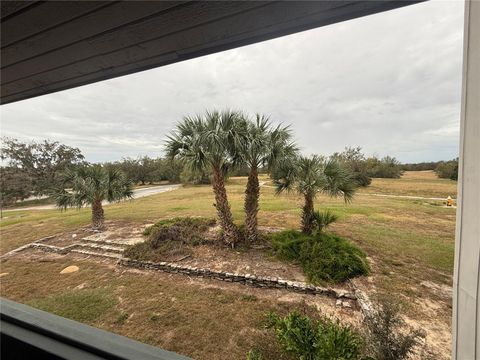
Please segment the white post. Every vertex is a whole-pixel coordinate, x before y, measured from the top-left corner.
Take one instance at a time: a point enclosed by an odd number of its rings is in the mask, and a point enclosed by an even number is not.
[[[455,256],[453,308],[452,328],[453,332],[452,347],[452,360],[473,360],[480,359],[480,299],[479,295],[480,283],[480,0],[466,0],[465,6],[463,77],[460,142],[457,217]]]

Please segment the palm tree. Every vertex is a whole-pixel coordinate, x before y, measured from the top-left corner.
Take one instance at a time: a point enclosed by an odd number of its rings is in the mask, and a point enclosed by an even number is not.
[[[92,213],[92,228],[101,230],[104,226],[104,212],[102,204],[105,200],[109,202],[119,201],[123,199],[131,198],[133,193],[131,184],[122,171],[111,168],[107,169],[99,165],[95,165],[71,170],[67,170],[62,177],[62,186],[53,194],[57,207],[64,209],[71,207],[75,207],[80,208],[87,205],[91,205]],[[71,187],[72,190],[67,190],[66,187]]]
[[[245,194],[245,199],[244,208],[246,216],[245,223],[245,233],[247,243],[251,243],[257,240],[258,234],[258,223],[257,216],[259,208],[258,204],[259,202],[260,191],[258,176],[259,168],[266,168],[270,170],[281,162],[293,156],[297,150],[295,145],[291,140],[291,132],[289,128],[281,125],[273,128],[267,116],[257,114],[255,121],[244,119],[240,145],[240,149],[234,149],[234,153],[241,158],[242,165],[246,165],[249,170],[249,172]]]
[[[176,157],[182,160],[190,171],[203,171],[212,173],[212,185],[215,198],[215,205],[226,244],[234,246],[240,237],[238,229],[234,223],[230,205],[228,201],[225,185],[225,177],[234,160],[232,154],[232,149],[237,147],[239,139],[238,135],[241,113],[226,110],[221,112],[217,111],[206,112],[204,116],[186,117],[177,126],[166,142],[166,153],[171,159]]]
[[[315,155],[311,157],[305,157],[301,156],[280,171],[280,175],[274,180],[278,193],[285,191],[295,191],[304,197],[304,205],[302,209],[302,233],[311,234],[314,226],[315,217],[314,212],[314,200],[319,193],[325,194],[331,197],[343,196],[345,202],[350,202],[357,188],[357,184],[350,172],[344,168],[335,160],[326,160],[319,156]]]

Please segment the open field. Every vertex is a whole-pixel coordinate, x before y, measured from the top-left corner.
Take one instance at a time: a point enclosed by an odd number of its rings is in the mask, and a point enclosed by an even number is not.
[[[456,199],[457,193],[456,182],[448,179],[439,179],[433,171],[406,171],[400,181],[397,179],[374,179],[369,187],[363,190],[362,192],[367,193],[390,194],[429,197],[445,198],[449,196]]]
[[[261,329],[262,312],[282,305],[268,297],[252,303],[241,300],[244,292],[253,290],[240,290],[230,287],[203,295],[202,285],[173,281],[167,275],[151,274],[143,275],[130,271],[124,273],[111,264],[100,264],[76,259],[86,270],[75,275],[75,281],[66,280],[57,274],[63,267],[72,263],[71,259],[50,255],[43,260],[22,255],[3,262],[1,272],[9,274],[2,278],[2,296],[27,303],[75,318],[77,313],[64,308],[65,299],[77,298],[73,288],[85,282],[93,289],[91,294],[83,294],[87,299],[78,299],[80,305],[91,296],[99,299],[105,297],[103,316],[93,318],[89,313],[79,315],[79,320],[198,358],[205,358],[203,353],[195,352],[194,344],[203,349],[235,354],[228,358],[237,359],[258,334],[267,344],[271,339]],[[446,359],[450,338],[451,291],[454,251],[455,209],[444,207],[441,201],[379,197],[369,195],[376,193],[430,197],[456,197],[456,182],[437,179],[432,172],[407,172],[402,179],[374,179],[370,188],[360,190],[352,203],[347,205],[340,200],[318,197],[316,204],[317,208],[329,208],[340,216],[340,220],[330,228],[331,232],[344,236],[359,245],[370,257],[373,270],[372,276],[361,281],[373,296],[392,296],[404,304],[404,311],[414,324],[428,330],[427,342],[433,343]],[[188,186],[173,191],[105,207],[107,219],[145,224],[164,218],[188,215],[210,217],[215,216],[213,195],[209,186]],[[89,209],[62,212],[55,210],[32,211],[10,211],[1,222],[1,254],[42,237],[88,225],[90,218]],[[261,190],[259,225],[280,228],[295,228],[299,226],[301,199],[293,195],[276,196],[272,187],[264,186]],[[235,221],[243,222],[243,199],[245,178],[231,178],[227,186]],[[200,332],[205,325],[214,334],[219,334],[218,340],[187,330],[190,313],[198,314]],[[224,338],[224,334],[243,333],[238,341]],[[232,319],[229,329],[218,323],[218,318]],[[155,312],[160,313],[158,322],[147,320]],[[238,319],[238,312],[246,312],[248,319]],[[216,300],[218,296],[227,298],[224,303]],[[207,316],[206,307],[213,317]],[[94,284],[93,278],[102,282]]]

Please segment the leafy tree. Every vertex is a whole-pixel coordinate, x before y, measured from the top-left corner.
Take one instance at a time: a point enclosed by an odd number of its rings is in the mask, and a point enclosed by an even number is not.
[[[285,164],[280,176],[274,180],[278,193],[285,191],[295,191],[304,197],[304,205],[302,209],[302,233],[311,234],[315,226],[314,205],[314,200],[319,193],[325,194],[331,197],[343,196],[345,202],[351,201],[356,190],[357,184],[350,171],[346,169],[338,162],[334,160],[326,160],[322,157],[315,155],[311,157],[305,157],[301,156],[289,164]]]
[[[52,187],[54,187],[61,172],[70,167],[84,164],[84,157],[79,149],[67,146],[58,142],[49,141],[24,143],[16,139],[8,138],[3,138],[1,160],[7,160],[9,167],[18,169],[31,179],[34,193],[39,195],[48,193]]]
[[[172,183],[180,182],[181,173],[184,169],[182,162],[175,159],[165,159],[159,158],[155,160],[155,169],[152,174],[152,178],[156,181],[168,181]]]
[[[361,150],[361,147],[345,147],[344,151],[340,153],[335,153],[330,157],[334,160],[341,162],[345,166],[349,168],[353,174],[354,178],[360,186],[366,187],[371,184],[371,179],[368,175],[367,163],[364,155]]]
[[[435,172],[439,178],[442,178],[449,179],[457,181],[458,179],[458,158],[456,158],[456,159],[448,161],[443,161],[439,162],[435,169]]]
[[[402,176],[403,172],[400,162],[394,157],[386,156],[381,159],[374,156],[366,160],[368,171],[368,176],[375,178],[399,178]]]
[[[12,167],[0,167],[0,216],[2,215],[1,210],[6,206],[13,204],[19,200],[23,200],[29,197],[32,191],[31,184],[31,180],[19,169]]]
[[[259,201],[260,191],[258,176],[260,168],[271,169],[280,163],[294,156],[297,150],[296,146],[292,141],[290,128],[279,125],[274,128],[266,116],[257,114],[255,120],[244,119],[239,148],[233,150],[239,158],[239,162],[248,169],[248,178],[245,193],[245,199],[244,208],[246,216],[245,222],[246,240],[250,243],[256,241],[258,236],[258,223],[257,216],[259,208],[258,203]]]
[[[105,168],[99,165],[94,165],[86,167],[78,168],[74,170],[68,170],[63,174],[60,188],[52,194],[58,207],[64,209],[71,207],[75,207],[80,208],[87,205],[91,205],[92,213],[92,228],[101,230],[104,226],[104,212],[102,204],[103,201],[114,202],[124,199],[131,198],[133,193],[131,183],[121,171],[109,168]],[[71,191],[66,188],[71,186]]]
[[[223,232],[225,242],[232,246],[239,241],[240,235],[238,229],[234,223],[230,205],[228,201],[225,185],[225,177],[234,160],[231,152],[232,148],[239,140],[237,123],[242,118],[240,113],[227,110],[221,112],[217,111],[207,112],[203,116],[185,117],[168,138],[166,145],[166,152],[170,158],[177,158],[183,161],[186,167],[193,172],[212,172],[212,185],[215,198],[215,205]]]
[[[211,175],[204,170],[200,171],[196,170],[192,170],[187,167],[184,167],[184,168],[180,175],[180,181],[183,183],[188,183],[196,185],[207,184],[211,184]]]

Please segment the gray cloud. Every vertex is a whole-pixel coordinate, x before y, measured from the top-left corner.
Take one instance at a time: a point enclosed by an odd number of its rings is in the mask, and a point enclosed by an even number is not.
[[[102,161],[143,154],[157,156],[162,154],[162,143],[166,135],[183,115],[196,113],[215,108],[232,108],[269,114],[274,122],[291,123],[303,152],[328,154],[340,150],[346,145],[361,145],[367,154],[392,155],[405,162],[447,159],[458,156],[463,22],[463,1],[431,1],[391,11],[320,28],[140,73],[3,106],[0,110],[2,135],[27,140],[49,138],[80,147],[90,161]]]

